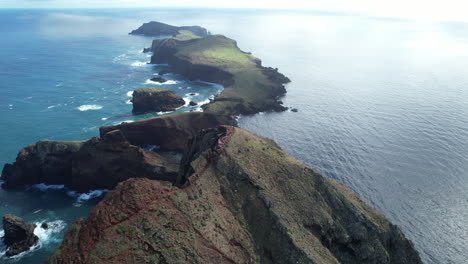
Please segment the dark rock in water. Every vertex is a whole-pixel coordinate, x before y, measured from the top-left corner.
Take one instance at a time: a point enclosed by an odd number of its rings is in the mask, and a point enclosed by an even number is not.
[[[137,114],[141,114],[151,112],[160,112],[173,111],[177,108],[184,105],[185,101],[173,91],[159,88],[141,88],[133,91],[133,97],[132,101],[133,105],[133,113]]]
[[[268,109],[270,109],[276,112],[282,112],[287,110],[288,108],[284,106],[283,105],[278,103],[276,100],[272,99],[267,99],[269,100],[265,100],[265,102],[264,102]]]
[[[45,230],[47,230],[49,227],[49,225],[45,222],[41,224],[41,228]]]
[[[167,80],[161,77],[156,77],[149,79],[154,82],[164,83],[168,81]]]
[[[298,112],[298,109],[296,108],[292,108],[291,111],[294,112]]]
[[[196,102],[192,101],[191,100],[189,104],[190,106],[194,106],[198,105]]]
[[[28,250],[38,242],[38,237],[34,234],[34,230],[37,225],[26,223],[22,218],[9,214],[3,216],[3,228],[5,233],[4,238],[4,242],[8,248],[5,256],[13,256],[21,253]]]
[[[143,53],[151,52],[152,51],[151,48],[144,48],[143,51]]]
[[[195,96],[197,94],[195,93],[189,93],[189,96]]]
[[[157,36],[176,36],[180,31],[184,30],[189,31],[195,35],[201,37],[209,36],[209,32],[205,28],[198,26],[183,26],[179,27],[153,21],[148,23],[144,23],[141,27],[135,30],[128,34],[134,35]]]
[[[163,70],[162,70],[158,73],[160,76],[170,73],[170,70],[166,69],[165,69]]]

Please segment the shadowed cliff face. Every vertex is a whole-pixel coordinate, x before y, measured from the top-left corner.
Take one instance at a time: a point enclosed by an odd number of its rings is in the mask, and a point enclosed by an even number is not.
[[[152,118],[130,123],[125,123],[113,126],[106,126],[100,128],[101,137],[110,131],[118,129],[123,133],[125,137],[131,144],[140,146],[145,145],[158,145],[162,150],[169,151],[176,151],[183,152],[186,148],[189,139],[195,135],[199,130],[218,126],[224,124],[228,124],[232,122],[224,117],[207,113],[193,112],[191,113],[185,113]]]
[[[129,144],[119,130],[115,130],[108,133],[101,138],[93,138],[87,141],[79,142],[41,141],[25,148],[19,153],[15,163],[5,165],[1,178],[5,181],[3,187],[12,188],[28,184],[36,184],[43,183],[51,185],[64,185],[70,189],[82,192],[99,189],[112,189],[120,182],[133,177],[144,177],[175,182],[178,169],[178,161],[151,151],[146,151],[139,147]]]
[[[168,183],[142,179],[131,179],[118,185],[92,212],[87,220],[79,220],[68,231],[60,249],[49,259],[49,263],[258,263],[421,263],[418,254],[397,227],[391,224],[379,213],[360,200],[358,196],[344,186],[326,178],[300,163],[284,152],[272,141],[234,127],[224,126],[213,129],[205,130],[191,140],[180,167],[178,182],[180,187],[176,187]]]
[[[3,170],[1,179],[5,181],[3,187],[10,188],[39,183],[64,185],[70,189],[85,192],[90,190],[114,188],[119,182],[136,177],[144,177],[152,179],[164,180],[176,183],[179,161],[171,152],[182,153],[185,149],[189,139],[195,135],[199,130],[218,126],[227,122],[222,118],[212,114],[198,113],[185,113],[153,118],[131,123],[126,123],[114,126],[100,128],[101,137],[91,139],[87,141],[52,141],[46,140],[40,141],[21,150],[13,164],[6,164]],[[149,151],[142,148],[147,145],[158,146],[159,152]]]

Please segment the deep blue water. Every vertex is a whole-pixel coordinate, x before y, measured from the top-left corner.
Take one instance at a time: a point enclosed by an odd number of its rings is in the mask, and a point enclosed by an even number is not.
[[[146,83],[149,78],[165,67],[144,65],[150,58],[140,50],[151,45],[151,38],[126,35],[130,31],[150,19],[178,25],[194,24],[204,26],[214,33],[221,33],[237,40],[240,47],[262,59],[265,65],[276,67],[292,79],[284,104],[298,108],[300,112],[270,113],[240,118],[241,127],[271,138],[296,158],[334,179],[346,184],[402,228],[404,232],[415,244],[426,263],[466,263],[468,256],[468,69],[468,25],[464,23],[442,23],[361,17],[295,11],[189,10],[122,10],[0,10],[0,136],[1,140],[0,164],[13,161],[19,149],[40,139],[78,140],[97,135],[99,126],[148,117],[131,115],[128,92],[136,88],[157,85]],[[59,224],[47,234],[40,234],[46,242],[39,248],[19,258],[7,262],[38,263],[46,258],[59,244],[66,226],[77,218],[86,216],[98,198],[79,202],[63,190],[43,191],[32,189],[21,192],[0,192],[0,214],[15,213],[32,222],[54,222]],[[189,99],[185,94],[195,92],[201,94],[193,99],[200,102],[219,91],[220,87],[188,82],[181,77],[169,75],[172,84],[162,85]]]

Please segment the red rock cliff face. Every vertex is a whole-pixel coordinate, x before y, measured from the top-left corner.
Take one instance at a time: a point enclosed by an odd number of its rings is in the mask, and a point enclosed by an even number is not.
[[[220,127],[202,132],[190,142],[179,172],[178,188],[166,182],[143,179],[131,179],[118,185],[92,212],[88,218],[77,221],[67,233],[60,249],[49,259],[49,263],[284,263],[421,263],[418,254],[397,227],[388,222],[385,217],[360,200],[358,196],[342,185],[326,178],[303,165],[284,152],[270,140],[258,137],[246,131],[231,127]]]

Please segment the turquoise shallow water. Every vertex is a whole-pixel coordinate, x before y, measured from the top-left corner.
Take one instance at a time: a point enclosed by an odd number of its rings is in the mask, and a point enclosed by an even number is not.
[[[0,164],[13,161],[18,150],[24,146],[43,138],[70,140],[85,139],[97,135],[99,126],[143,118],[131,116],[128,92],[136,88],[149,85],[146,80],[166,66],[149,66],[144,63],[150,59],[140,51],[151,44],[151,38],[126,35],[130,31],[150,19],[178,25],[197,24],[237,40],[240,47],[262,59],[265,65],[276,67],[292,79],[284,103],[299,109],[298,113],[268,113],[240,118],[240,125],[258,134],[272,138],[290,154],[328,176],[346,184],[402,228],[406,235],[413,240],[426,263],[451,263],[464,264],[468,258],[468,76],[468,25],[461,23],[438,23],[294,11],[196,10],[52,10],[46,11],[16,10],[0,11],[0,31],[2,35],[0,54],[0,136],[1,140]],[[20,215],[33,222],[56,221],[56,233],[41,234],[47,242],[38,249],[20,258],[7,261],[18,263],[40,263],[59,245],[65,227],[75,219],[86,215],[99,198],[80,201],[63,190],[31,190],[19,192],[0,191],[0,215],[9,212]],[[164,85],[185,97],[189,90],[200,94],[195,99],[202,102],[221,88],[187,81],[180,76],[167,76],[176,83]]]

